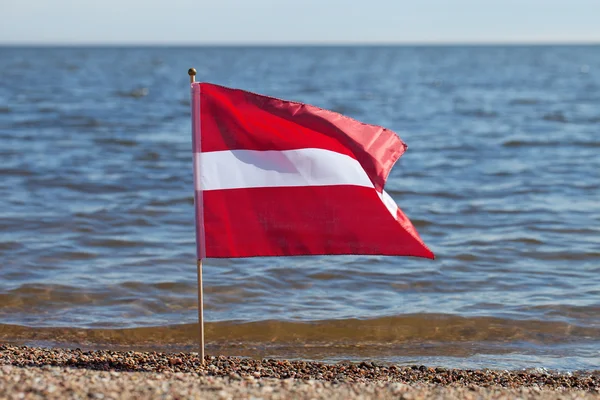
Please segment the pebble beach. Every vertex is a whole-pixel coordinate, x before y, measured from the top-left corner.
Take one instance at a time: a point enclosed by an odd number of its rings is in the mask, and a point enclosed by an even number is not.
[[[394,398],[415,399],[428,398],[507,399],[511,398],[574,399],[600,398],[600,371],[566,374],[525,371],[466,370],[413,366],[384,365],[369,362],[328,364],[317,362],[206,356],[203,364],[196,353],[123,352],[102,350],[94,351],[2,345],[0,349],[0,399],[83,398],[112,399],[155,398],[284,399],[290,398],[307,399],[383,399]]]

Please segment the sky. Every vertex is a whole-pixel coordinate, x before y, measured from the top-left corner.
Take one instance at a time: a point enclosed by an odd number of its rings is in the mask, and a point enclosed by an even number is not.
[[[277,44],[321,44],[470,43],[562,43],[569,42],[600,43],[600,0],[308,0],[39,0],[0,0],[0,44]]]

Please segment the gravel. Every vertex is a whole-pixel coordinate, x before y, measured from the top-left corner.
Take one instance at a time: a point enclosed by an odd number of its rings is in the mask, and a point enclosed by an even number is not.
[[[470,399],[538,398],[551,399],[600,398],[600,376],[598,372],[571,374],[553,374],[537,372],[482,370],[464,370],[411,366],[381,365],[367,362],[331,364],[312,362],[267,359],[263,360],[207,356],[203,365],[196,353],[178,353],[95,351],[82,351],[78,349],[53,349],[0,345],[0,399],[75,398],[121,399],[138,398],[221,398],[273,399],[296,398],[300,399],[393,398],[415,399],[426,398],[463,398]]]

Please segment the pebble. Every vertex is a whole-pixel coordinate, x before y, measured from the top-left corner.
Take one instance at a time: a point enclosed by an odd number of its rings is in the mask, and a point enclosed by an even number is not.
[[[600,397],[600,373],[596,371],[582,373],[554,374],[547,371],[465,370],[413,366],[379,365],[367,362],[331,364],[315,362],[266,359],[262,360],[208,355],[202,362],[195,353],[122,352],[106,350],[92,351],[0,345],[0,399],[74,398],[123,399],[146,398],[231,398],[298,399],[393,398],[457,398],[490,399],[529,398],[583,399]]]

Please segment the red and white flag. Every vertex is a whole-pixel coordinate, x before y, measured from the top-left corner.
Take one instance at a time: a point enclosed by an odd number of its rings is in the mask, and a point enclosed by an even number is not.
[[[433,258],[433,253],[426,247],[412,224],[384,189],[387,178],[394,164],[407,147],[394,132],[381,127],[362,123],[334,112],[296,102],[287,101],[211,84],[197,82],[192,84],[192,119],[197,241],[198,259],[228,257],[364,254],[369,255],[394,255]]]

